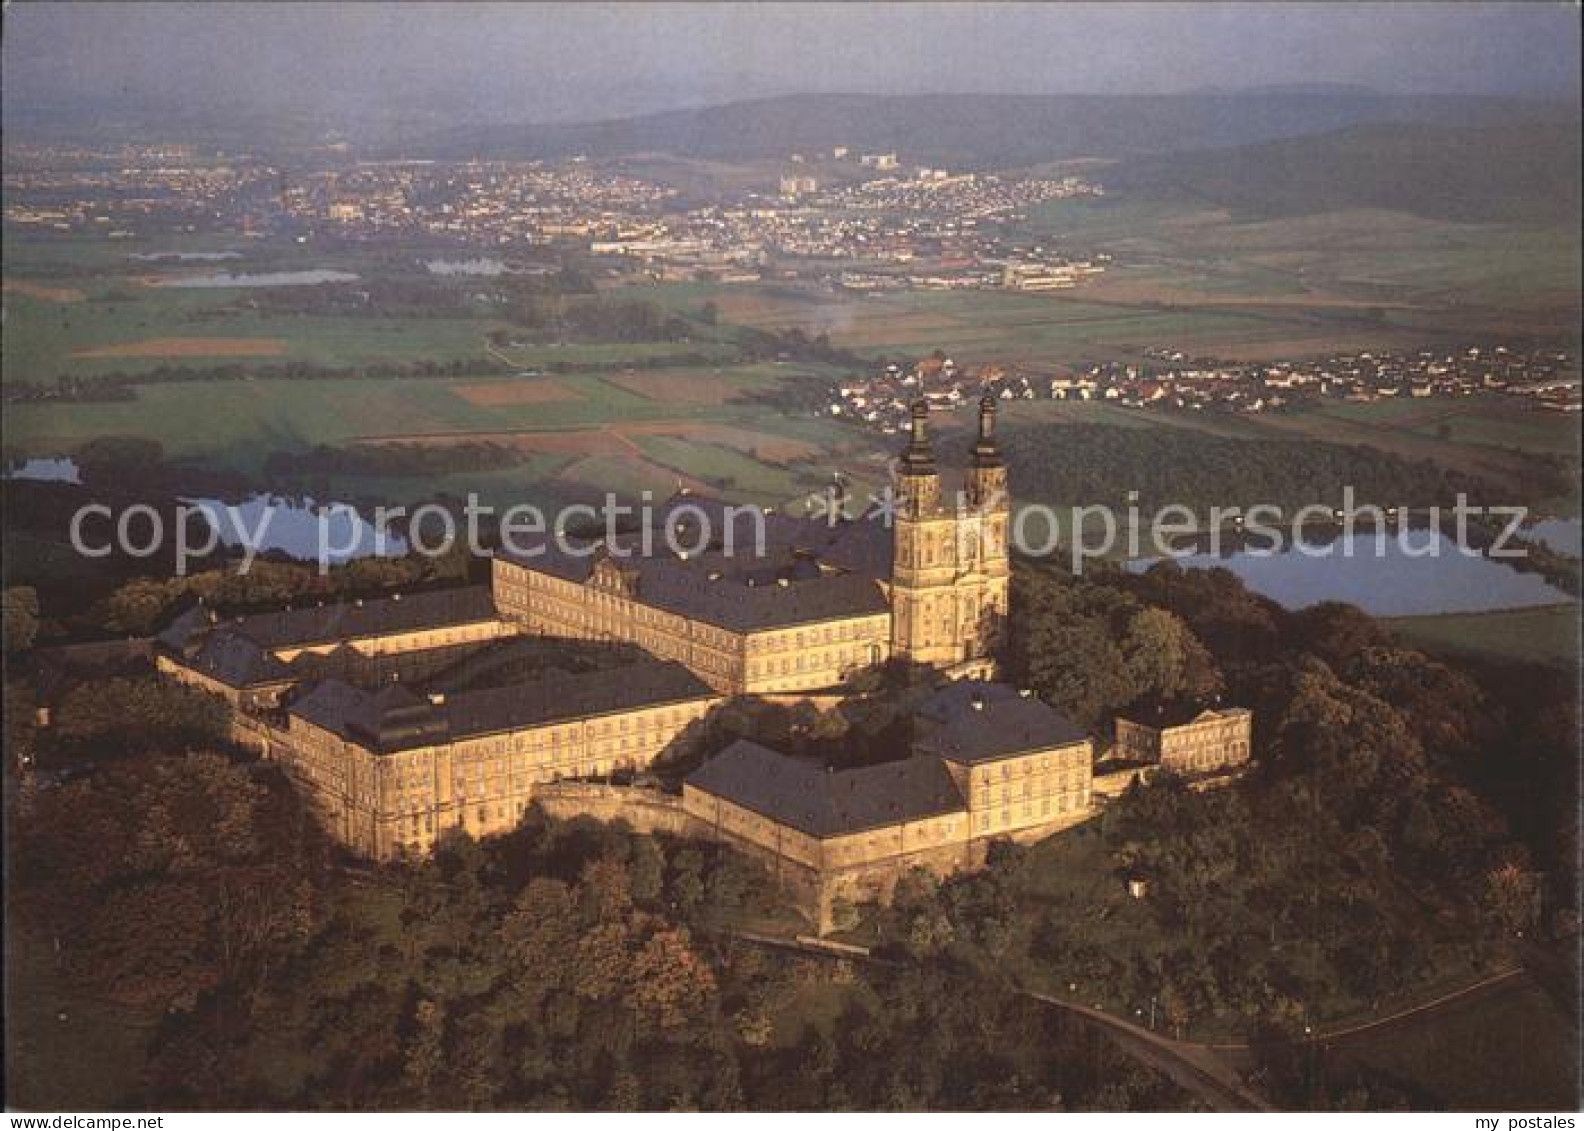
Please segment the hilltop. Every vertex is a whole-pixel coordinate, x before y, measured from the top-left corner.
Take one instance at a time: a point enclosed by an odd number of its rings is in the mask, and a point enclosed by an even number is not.
[[[1562,105],[1478,96],[1396,96],[1351,89],[1281,90],[1255,92],[1125,96],[932,94],[903,96],[793,95],[581,124],[483,126],[432,135],[416,145],[425,155],[441,158],[617,157],[649,152],[727,160],[783,157],[791,152],[820,153],[843,144],[855,153],[897,151],[907,160],[981,168],[1014,167],[1070,157],[1121,157],[1233,147],[1283,138],[1332,132],[1365,123],[1392,122],[1507,127],[1529,122],[1566,120],[1571,112]]]
[[[1354,209],[1386,210],[1457,222],[1560,223],[1576,219],[1580,208],[1580,130],[1577,123],[1535,122],[1483,128],[1419,123],[1369,123],[1330,133],[1192,153],[1138,157],[1106,170],[1106,186],[1143,197],[1192,200],[1219,206],[1236,214],[1266,218],[1300,216]]]

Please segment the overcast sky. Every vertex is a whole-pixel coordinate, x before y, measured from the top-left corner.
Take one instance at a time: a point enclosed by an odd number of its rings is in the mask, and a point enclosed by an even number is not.
[[[539,121],[593,118],[787,92],[1158,92],[1300,83],[1353,83],[1391,92],[1463,92],[1578,97],[1579,8],[1542,3],[1253,4],[521,4],[7,4],[4,16],[4,96],[13,109],[50,103],[214,104],[314,111],[366,119],[419,111],[460,121]]]

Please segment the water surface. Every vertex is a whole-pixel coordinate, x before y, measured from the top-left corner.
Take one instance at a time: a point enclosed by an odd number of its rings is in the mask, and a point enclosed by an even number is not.
[[[348,505],[331,503],[321,504],[310,498],[296,499],[262,492],[232,505],[216,498],[190,498],[182,500],[201,507],[219,533],[224,544],[231,547],[250,545],[255,552],[278,550],[301,560],[339,562],[367,556],[399,556],[407,552],[407,540],[390,531],[380,540],[376,526]]]
[[[317,285],[327,283],[356,281],[360,278],[357,274],[329,269],[306,270],[244,274],[224,272],[200,276],[185,276],[159,280],[155,286],[183,289],[204,288],[237,288]]]
[[[474,276],[498,276],[507,272],[506,264],[498,259],[487,257],[469,259],[438,259],[426,261],[425,266],[429,272],[436,275],[451,276],[463,275]]]
[[[18,480],[57,482],[81,484],[80,470],[75,460],[68,457],[58,458],[31,458],[14,463],[5,473],[6,478]]]
[[[1568,519],[1548,519],[1535,523],[1524,531],[1525,536],[1540,542],[1557,552],[1575,557],[1581,557],[1581,541],[1584,541],[1584,530],[1581,530],[1581,520],[1577,518]]]
[[[186,261],[213,261],[234,260],[244,258],[240,252],[232,251],[206,252],[188,252],[162,251],[160,252],[132,253],[128,255],[128,259],[143,262]]]
[[[1391,528],[1385,531],[1378,555],[1376,534],[1366,531],[1338,537],[1327,545],[1318,536],[1307,543],[1307,552],[1293,547],[1267,553],[1249,549],[1224,550],[1222,554],[1195,553],[1173,559],[1183,568],[1228,568],[1252,589],[1292,610],[1325,601],[1349,602],[1376,616],[1410,616],[1525,608],[1566,602],[1572,599],[1537,574],[1520,572],[1500,560],[1463,552],[1439,530]],[[1143,572],[1160,559],[1142,559],[1125,563],[1130,572]]]

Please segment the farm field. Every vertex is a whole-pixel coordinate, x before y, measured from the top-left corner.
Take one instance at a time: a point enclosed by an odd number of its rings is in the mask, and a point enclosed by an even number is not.
[[[1364,209],[1271,219],[1242,217],[1189,200],[1137,199],[1120,196],[1097,200],[1058,200],[1034,208],[1018,230],[1028,238],[1054,240],[1058,246],[1110,251],[1121,266],[1156,275],[1156,286],[1196,294],[1198,303],[1233,297],[1292,300],[1296,295],[1319,307],[1338,304],[1379,306],[1389,326],[1455,335],[1490,331],[1540,330],[1572,336],[1577,318],[1579,237],[1575,227],[1460,223]],[[1127,286],[1137,299],[1140,280],[1120,271],[1107,276],[1093,291],[1100,297]]]
[[[1438,438],[1454,444],[1487,446],[1560,456],[1577,455],[1580,447],[1578,421],[1568,415],[1535,410],[1508,397],[1492,396],[1455,400],[1435,399],[1428,401],[1384,401],[1367,404],[1328,404],[1319,410],[1323,415],[1351,424],[1399,430]]]
[[[1065,368],[1095,361],[1139,358],[1148,346],[1169,346],[1227,357],[1287,357],[1326,352],[1349,345],[1422,344],[1425,334],[1383,328],[1373,313],[1354,304],[1239,301],[1166,302],[1159,295],[1106,298],[1102,288],[1094,285],[1073,292],[1036,295],[996,291],[851,293],[801,292],[783,285],[718,286],[703,284],[664,284],[625,289],[681,309],[712,301],[725,321],[779,331],[797,328],[811,335],[827,334],[834,345],[867,356],[918,356],[941,348],[961,363],[1016,362],[1046,368]]]
[[[1544,310],[1567,244],[1536,233],[1364,212],[1253,222],[1187,204],[1109,198],[1042,205],[1023,224],[1024,233],[1075,253],[1114,252],[1117,262],[1098,282],[1061,294],[913,291],[869,295],[785,284],[651,283],[603,287],[613,299],[650,301],[691,318],[713,303],[719,322],[692,341],[503,346],[486,338],[509,324],[476,304],[466,316],[390,317],[269,313],[250,307],[247,289],[180,289],[147,285],[154,276],[334,269],[372,280],[423,278],[423,259],[460,253],[416,246],[388,249],[185,236],[146,241],[30,237],[7,241],[4,376],[7,381],[139,372],[170,364],[244,367],[306,363],[373,370],[418,362],[483,361],[503,373],[459,379],[254,380],[141,386],[127,402],[12,404],[3,431],[8,456],[61,455],[102,434],[148,436],[174,456],[254,474],[271,453],[358,442],[503,442],[522,452],[523,464],[469,477],[494,491],[525,480],[580,491],[610,475],[619,488],[682,480],[743,497],[792,498],[820,485],[841,464],[862,488],[879,484],[894,438],[853,431],[826,418],[786,416],[737,399],[796,377],[840,378],[844,367],[734,363],[741,328],[826,334],[836,346],[866,357],[916,358],[942,348],[963,364],[1008,360],[1051,371],[1109,359],[1136,360],[1151,345],[1222,357],[1287,357],[1371,346],[1421,347],[1439,335],[1471,333],[1485,309],[1457,288],[1457,267],[1511,255],[1534,275],[1506,297]],[[1575,454],[1574,421],[1529,412],[1497,397],[1466,401],[1343,405],[1259,417],[1130,411],[1106,405],[1024,402],[1005,405],[1009,423],[1095,423],[1193,429],[1222,436],[1311,438],[1374,445],[1417,460],[1426,458],[1516,486],[1525,480],[1530,456]],[[240,256],[223,260],[135,258],[170,253]],[[943,414],[937,424],[949,436],[968,421]],[[461,477],[403,484],[450,490]],[[567,363],[587,371],[529,376]],[[1549,500],[1567,514],[1577,501]]]
[[[1014,401],[1002,405],[1008,426],[1039,423],[1097,423],[1139,428],[1159,427],[1191,430],[1236,439],[1304,439],[1369,446],[1416,460],[1428,459],[1446,467],[1486,476],[1497,483],[1520,487],[1534,472],[1534,456],[1579,458],[1577,421],[1567,416],[1540,411],[1506,397],[1493,395],[1456,401],[1382,401],[1369,404],[1324,403],[1299,410],[1254,415],[1122,408],[1098,402]],[[1567,515],[1576,514],[1580,504],[1576,497],[1539,500],[1517,497],[1512,501]]]
[[[732,496],[779,501],[827,482],[838,458],[864,459],[872,439],[818,416],[782,416],[736,398],[769,389],[778,381],[823,377],[822,367],[767,364],[712,369],[641,370],[531,378],[245,380],[141,385],[134,400],[87,403],[33,402],[9,405],[3,432],[7,456],[66,455],[98,436],[134,436],[158,441],[169,457],[258,476],[271,452],[299,453],[321,445],[489,443],[518,451],[522,462],[510,468],[429,478],[331,476],[330,488],[359,495],[417,499],[441,490],[521,500],[522,488],[553,483],[559,492],[672,490],[678,479]]]
[[[187,237],[125,243],[81,238],[8,237],[4,276],[5,348],[0,378],[51,384],[58,376],[89,377],[115,372],[140,373],[165,365],[302,362],[325,366],[368,366],[492,359],[485,335],[510,328],[497,311],[476,302],[452,314],[398,317],[355,314],[314,315],[263,311],[250,301],[257,289],[244,287],[186,288],[152,285],[178,276],[332,270],[357,274],[360,279],[422,281],[425,285],[462,288],[466,278],[436,280],[422,268],[425,258],[457,256],[457,251],[415,248],[400,253]],[[597,365],[651,362],[701,354],[734,357],[727,328],[718,342],[545,343],[492,354],[502,366]],[[134,255],[235,254],[241,258],[218,260],[137,260]]]
[[[466,360],[489,361],[485,335],[506,325],[490,318],[425,317],[405,318],[265,314],[234,309],[236,290],[186,290],[150,288],[82,301],[60,302],[13,288],[6,292],[4,380],[52,383],[57,376],[89,377],[114,372],[139,373],[165,365],[302,362],[325,366],[371,366]],[[549,344],[515,348],[498,363],[530,367],[658,362],[706,352],[730,358],[730,348],[679,342]]]
[[[1382,622],[1409,645],[1455,653],[1488,655],[1501,658],[1533,661],[1561,667],[1572,667],[1580,661],[1580,610],[1577,603],[1519,610],[1386,619]]]
[[[1477,397],[1462,401],[1380,402],[1373,404],[1320,405],[1300,411],[1236,418],[1233,426],[1246,436],[1318,440],[1370,446],[1412,460],[1426,460],[1484,478],[1513,492],[1512,502],[1568,515],[1577,514],[1580,500],[1574,495],[1542,499],[1531,497],[1537,456],[1578,458],[1577,421],[1561,415],[1542,412],[1500,397]]]

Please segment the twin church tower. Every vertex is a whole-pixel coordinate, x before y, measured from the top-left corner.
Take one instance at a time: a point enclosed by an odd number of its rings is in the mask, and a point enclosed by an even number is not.
[[[899,460],[891,590],[893,654],[936,667],[950,668],[991,657],[1004,636],[1009,596],[1010,570],[1008,543],[1010,512],[1006,467],[995,438],[996,401],[987,395],[979,403],[978,434],[957,497],[945,500],[928,427],[928,404],[921,400],[912,405],[910,440]]]

